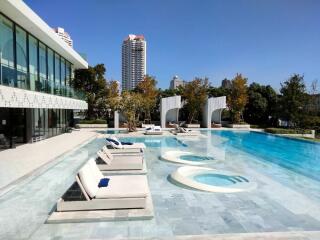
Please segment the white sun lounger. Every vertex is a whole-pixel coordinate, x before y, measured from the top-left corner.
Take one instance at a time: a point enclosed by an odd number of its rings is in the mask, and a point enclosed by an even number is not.
[[[105,178],[98,168],[93,159],[90,159],[79,171],[76,177],[77,184],[78,184],[85,199],[72,201],[64,201],[64,199],[60,199],[57,204],[57,212],[70,211],[101,210],[116,209],[138,209],[146,207],[146,202],[149,192],[148,182],[146,176],[142,175],[132,175],[128,176],[124,175],[118,176],[113,176],[107,177],[110,179],[107,187],[98,187],[101,178]]]
[[[107,145],[111,147],[111,148],[118,149],[145,149],[146,147],[144,143],[134,143],[131,145],[126,145],[121,143],[121,141],[120,141],[115,137],[111,137],[109,138],[113,140],[114,141],[108,141],[107,139]]]
[[[188,129],[180,127],[172,131],[173,134],[179,136],[197,136],[201,133],[197,131],[195,131]]]
[[[105,163],[103,164],[97,164],[97,165],[101,171],[112,171],[127,170],[142,170],[144,158],[143,155],[131,155],[127,154],[123,155],[113,155],[107,150],[109,149],[102,149],[97,152],[98,157]]]
[[[109,153],[114,156],[121,155],[132,156],[130,155],[144,156],[144,151],[143,153],[142,149],[117,149],[107,148],[107,146],[103,146],[102,150]]]
[[[161,135],[163,134],[162,130],[160,126],[153,126],[155,127],[151,127],[146,129],[144,134],[147,135]]]

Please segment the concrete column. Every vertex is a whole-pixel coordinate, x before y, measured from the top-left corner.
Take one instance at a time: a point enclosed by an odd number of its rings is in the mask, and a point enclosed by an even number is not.
[[[120,112],[116,111],[114,113],[114,128],[119,128],[119,113]]]
[[[29,143],[33,142],[32,141],[32,135],[33,121],[32,110],[31,108],[27,108],[26,111],[26,116],[25,127],[26,135],[25,133],[26,138],[26,142]]]

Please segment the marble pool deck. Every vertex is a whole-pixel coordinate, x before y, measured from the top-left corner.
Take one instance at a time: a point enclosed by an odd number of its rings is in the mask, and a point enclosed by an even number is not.
[[[74,131],[71,133],[66,133],[38,142],[31,144],[24,144],[12,149],[8,149],[0,152],[0,195],[10,190],[16,186],[21,179],[33,173],[37,169],[53,160],[59,156],[92,139],[98,135],[96,129],[82,129],[79,131]]]
[[[230,194],[208,193],[187,189],[173,184],[167,179],[168,175],[182,165],[164,162],[158,159],[164,151],[172,150],[172,147],[163,144],[162,148],[147,148],[145,152],[148,170],[148,179],[153,201],[155,217],[151,220],[78,223],[47,224],[46,220],[55,207],[56,202],[74,181],[74,177],[80,167],[102,147],[106,142],[99,137],[60,156],[46,164],[47,167],[36,173],[25,178],[13,189],[0,196],[0,239],[52,239],[56,240],[65,239],[69,240],[92,239],[146,239],[205,240],[209,239],[220,240],[315,240],[320,240],[320,186],[314,181],[285,169],[256,160],[248,161],[249,155],[244,152],[239,152],[232,148],[224,148],[219,145],[224,139],[207,139],[205,143],[188,139],[183,140],[190,150],[197,154],[202,154],[206,153],[223,159],[208,166],[218,169],[231,170],[250,177],[259,185],[254,191]],[[185,146],[181,145],[173,148],[185,151]]]

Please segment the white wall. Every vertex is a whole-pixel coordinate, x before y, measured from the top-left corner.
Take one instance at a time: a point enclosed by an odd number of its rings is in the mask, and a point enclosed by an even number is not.
[[[220,97],[213,98],[208,98],[205,105],[203,109],[203,119],[202,123],[203,127],[207,128],[211,128],[211,124],[212,120],[216,122],[220,122],[222,110],[226,108],[226,97],[224,96]]]
[[[177,120],[176,121],[179,119],[173,118],[173,116],[177,116],[177,112],[181,107],[181,96],[173,96],[171,97],[163,98],[161,99],[160,112],[161,123],[161,127],[164,128],[166,127],[167,118],[173,119],[171,121]],[[169,110],[173,110],[168,114],[167,114]]]
[[[36,108],[59,109],[64,109],[85,110],[88,108],[88,104],[84,101],[70,98],[64,97],[43,93],[26,90],[4,86],[0,84],[0,107],[15,108]]]

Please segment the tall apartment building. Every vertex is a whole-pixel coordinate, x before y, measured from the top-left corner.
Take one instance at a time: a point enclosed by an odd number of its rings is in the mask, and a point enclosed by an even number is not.
[[[130,34],[123,42],[122,47],[122,90],[130,90],[135,88],[137,84],[143,80],[146,73],[146,43],[145,39],[143,35],[134,35]]]
[[[87,109],[87,104],[84,100],[83,95],[77,93],[72,87],[70,83],[74,75],[74,69],[80,69],[87,68],[88,64],[74,49],[66,45],[60,37],[56,35],[48,25],[22,1],[12,0],[1,0],[0,17],[0,148],[4,147],[8,147],[8,143],[16,142],[21,143],[34,142],[60,134],[66,131],[73,121],[73,110],[83,110]]]
[[[65,31],[63,28],[59,27],[55,28],[53,28],[54,32],[64,41],[70,46],[73,47],[73,41],[68,33],[66,32]]]

